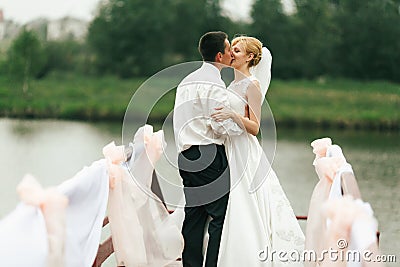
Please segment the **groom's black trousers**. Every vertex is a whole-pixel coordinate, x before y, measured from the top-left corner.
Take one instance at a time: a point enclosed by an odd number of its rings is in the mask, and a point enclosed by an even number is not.
[[[230,183],[230,179],[229,168],[224,146],[222,145],[211,144],[209,145],[195,145],[179,154],[178,159],[179,172],[183,180],[184,190],[186,202],[185,211],[185,218],[183,224],[182,233],[185,241],[185,245],[182,258],[184,267],[202,267],[203,261],[203,240],[206,222],[210,215],[211,219],[208,227],[209,239],[207,249],[205,267],[216,267],[221,237],[229,195]]]

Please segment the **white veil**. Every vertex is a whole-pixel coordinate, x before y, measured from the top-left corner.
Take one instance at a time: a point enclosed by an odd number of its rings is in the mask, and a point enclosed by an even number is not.
[[[255,76],[258,80],[260,84],[262,96],[262,101],[264,101],[265,96],[269,87],[271,79],[271,74],[272,56],[269,50],[265,47],[263,47],[262,50],[262,57],[259,63],[255,66],[251,68],[250,69],[251,74]]]
[[[272,56],[270,52],[266,47],[262,47],[262,53],[260,62],[255,66],[250,68],[250,73],[258,80],[260,84],[260,88],[262,96],[261,101],[261,105],[263,105],[270,83],[271,79]],[[271,166],[267,157],[265,153],[262,153],[259,159],[260,161],[253,180],[250,185],[249,192],[252,193],[259,189],[267,176],[271,169]],[[262,168],[265,166],[270,166],[267,168]]]

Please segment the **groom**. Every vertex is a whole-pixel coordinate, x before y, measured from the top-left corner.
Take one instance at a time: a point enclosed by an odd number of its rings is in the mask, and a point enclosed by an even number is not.
[[[211,120],[210,115],[215,112],[215,107],[229,106],[226,88],[220,73],[221,69],[230,65],[231,59],[230,45],[227,34],[223,32],[208,32],[202,36],[199,42],[199,51],[204,61],[201,67],[184,78],[177,88],[173,117],[174,131],[178,152],[178,163],[180,175],[183,181],[185,198],[185,218],[183,223],[182,232],[185,241],[185,245],[182,257],[184,267],[203,267],[203,240],[207,218],[211,218],[208,228],[209,238],[206,255],[205,266],[210,267],[217,266],[219,248],[229,195],[230,185],[229,167],[223,143],[229,134],[236,135],[242,133],[242,129],[230,119],[219,123]]]

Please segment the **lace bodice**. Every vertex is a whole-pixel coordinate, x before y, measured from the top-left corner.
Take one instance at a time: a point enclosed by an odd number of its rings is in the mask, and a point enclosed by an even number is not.
[[[245,115],[245,111],[247,104],[247,90],[251,82],[257,80],[255,76],[249,76],[249,77],[242,79],[238,81],[234,81],[228,86],[228,90],[230,91],[229,97],[229,101],[232,109],[236,112],[244,116]]]

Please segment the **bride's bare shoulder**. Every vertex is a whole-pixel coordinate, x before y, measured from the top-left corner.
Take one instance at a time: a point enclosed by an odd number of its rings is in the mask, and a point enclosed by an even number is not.
[[[260,83],[258,80],[259,79],[253,78],[255,79],[252,79],[250,84],[249,85],[248,90],[256,91],[257,92],[261,92],[261,88]]]

